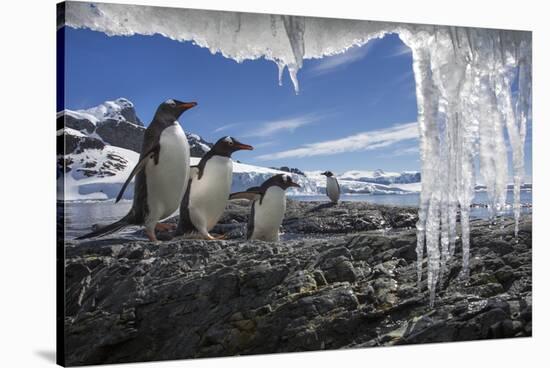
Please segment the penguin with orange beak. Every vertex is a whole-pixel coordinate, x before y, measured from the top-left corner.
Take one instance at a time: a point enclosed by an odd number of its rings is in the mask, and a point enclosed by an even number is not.
[[[291,176],[286,174],[277,174],[266,180],[261,186],[250,188],[243,192],[234,193],[230,195],[230,200],[241,199],[245,199],[252,201],[251,208],[247,229],[247,239],[275,242],[279,241],[279,228],[282,223],[286,209],[286,200],[285,191],[291,187],[300,188],[299,184],[293,181]]]
[[[231,158],[232,154],[240,150],[253,150],[252,146],[242,143],[230,136],[226,136],[219,139],[214,145],[211,150],[204,155],[197,166],[192,166],[189,184],[180,206],[180,218],[175,235],[198,234],[200,238],[209,240],[218,239],[209,233],[222,216],[228,200],[232,183],[233,163]]]
[[[133,205],[128,214],[118,221],[76,239],[83,239],[108,235],[131,225],[145,225],[145,230],[149,240],[157,242],[156,231],[165,231],[170,229],[170,225],[160,223],[160,221],[169,217],[176,211],[186,191],[189,180],[190,164],[190,150],[187,138],[178,120],[182,113],[196,106],[197,102],[184,102],[173,99],[169,99],[160,104],[151,123],[145,131],[142,147],[142,151],[138,162],[122,187],[117,197],[116,202],[120,200],[129,183],[135,178]]]

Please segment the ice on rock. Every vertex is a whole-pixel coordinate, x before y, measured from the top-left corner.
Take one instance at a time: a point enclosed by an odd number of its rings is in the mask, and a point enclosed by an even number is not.
[[[281,84],[284,68],[288,71],[297,93],[299,89],[298,73],[305,59],[315,59],[344,52],[351,47],[364,45],[370,40],[391,33],[397,34],[412,51],[417,100],[422,170],[422,187],[417,228],[418,284],[420,288],[423,275],[422,261],[425,251],[428,259],[427,274],[430,304],[434,305],[437,285],[445,275],[448,261],[457,252],[457,214],[460,214],[460,239],[463,264],[462,276],[467,278],[469,274],[469,219],[475,181],[475,162],[479,160],[480,172],[487,189],[492,217],[498,214],[504,204],[508,174],[508,167],[505,135],[509,137],[512,154],[516,232],[520,213],[519,192],[523,179],[526,126],[531,114],[531,32],[424,25],[414,25],[368,21],[242,13],[181,9],[111,4],[90,4],[70,2],[66,7],[66,23],[72,27],[85,27],[111,35],[160,34],[177,41],[189,41],[239,62],[263,57],[276,63]],[[517,80],[518,94],[515,99],[511,90]]]

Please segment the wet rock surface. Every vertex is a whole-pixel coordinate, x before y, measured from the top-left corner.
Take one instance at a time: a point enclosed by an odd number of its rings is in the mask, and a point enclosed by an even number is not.
[[[512,337],[531,336],[531,217],[522,218],[518,241],[513,236],[513,220],[506,218],[493,225],[482,219],[471,222],[471,276],[468,282],[460,278],[461,259],[459,238],[458,249],[439,288],[434,309],[429,308],[424,284],[420,293],[416,285],[416,236],[414,228],[416,214],[413,209],[378,206],[349,202],[334,206],[311,202],[289,202],[283,229],[285,233],[281,242],[273,243],[235,239],[213,241],[173,239],[159,244],[125,239],[103,239],[79,243],[69,241],[66,246],[66,340],[67,364],[76,365],[314,350]],[[218,228],[234,238],[245,228],[248,206],[238,203],[230,205]]]

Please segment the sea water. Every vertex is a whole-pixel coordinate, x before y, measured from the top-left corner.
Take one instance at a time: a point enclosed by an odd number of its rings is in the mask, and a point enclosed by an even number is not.
[[[130,209],[132,205],[132,200],[123,200],[117,203],[112,200],[105,201],[73,201],[65,202],[64,216],[65,222],[65,235],[68,240],[91,231],[92,224],[108,224],[116,221],[123,217]],[[407,194],[345,194],[341,196],[340,201],[353,201],[392,206],[417,207],[419,203],[420,193],[409,193]],[[487,197],[487,192],[476,192],[471,213],[472,218],[488,218],[488,211],[486,207]],[[522,205],[522,213],[531,213],[532,192],[528,190],[523,190],[520,197]],[[330,201],[326,195],[295,195],[288,198],[299,201]],[[500,215],[513,216],[512,203],[513,191],[507,191],[507,206]],[[58,211],[63,211],[62,203],[58,203]]]

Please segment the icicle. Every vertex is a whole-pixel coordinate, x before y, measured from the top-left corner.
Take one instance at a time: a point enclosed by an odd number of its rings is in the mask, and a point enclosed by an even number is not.
[[[484,75],[481,79],[481,99],[480,104],[485,109],[484,120],[480,126],[480,171],[485,183],[487,189],[489,216],[493,221],[505,205],[507,186],[507,169],[508,167],[506,150],[504,138],[503,123],[499,108],[495,91],[495,84],[491,75]]]
[[[305,18],[297,16],[282,16],[284,25],[292,50],[294,57],[294,63],[287,63],[287,67],[297,95],[299,92],[299,85],[297,77],[297,73],[303,64],[303,57],[305,53],[304,32],[305,34]]]
[[[451,148],[452,136],[449,127],[451,123],[448,118],[448,106],[444,98],[440,98],[440,118],[439,116],[440,143],[439,177],[437,184],[441,193],[440,204],[440,252],[441,256],[440,263],[440,273],[439,278],[443,279],[446,273],[446,268],[450,253],[449,246],[450,242],[449,225],[449,219],[448,212],[449,204],[452,199],[450,191],[452,184],[450,173],[451,162],[454,157],[454,153]]]
[[[421,206],[419,209],[419,219],[416,225],[417,231],[417,243],[416,247],[417,261],[416,265],[417,271],[417,287],[419,292],[423,291],[421,285],[423,270],[422,266],[423,264],[424,250],[425,242],[426,228],[425,230],[426,218],[426,208],[423,206],[427,205],[427,201],[424,203],[421,199]]]
[[[430,201],[426,226],[426,245],[428,260],[428,274],[427,279],[428,289],[430,293],[429,301],[430,307],[433,307],[435,299],[435,293],[439,275],[440,261],[439,235],[440,235],[440,207],[439,188],[433,194]]]
[[[282,79],[284,70],[286,66],[286,65],[284,62],[280,61],[276,61],[276,63],[278,70],[278,85],[281,86],[282,86]]]
[[[296,64],[292,63],[287,65],[287,69],[294,87],[295,93],[298,95],[300,91],[298,79],[297,74],[299,70],[299,68]]]
[[[459,166],[459,162],[461,162],[460,152],[458,144],[459,126],[458,112],[452,115],[455,119],[450,129],[449,150],[454,153],[449,166],[449,181],[451,184],[448,189],[449,197],[450,197],[448,206],[449,230],[449,259],[453,257],[455,252],[456,238],[456,225],[457,213],[458,191]]]
[[[461,216],[462,238],[462,265],[461,278],[465,280],[469,280],[469,263],[470,255],[469,257],[470,249],[470,235],[470,208],[465,206],[461,208]]]
[[[418,288],[421,289],[422,265],[424,254],[424,247],[426,243],[434,244],[434,238],[431,233],[434,223],[430,216],[436,212],[436,204],[431,203],[431,196],[435,189],[438,174],[437,159],[431,159],[439,156],[439,142],[437,126],[437,121],[439,102],[439,94],[434,84],[430,62],[430,56],[427,49],[419,47],[408,40],[413,52],[413,67],[416,83],[420,145],[420,151],[422,162],[422,188],[419,207],[419,219],[417,223],[417,245],[416,249],[417,257],[417,266]],[[433,261],[428,263],[428,273],[430,281],[428,288],[435,287],[433,282],[435,273]],[[428,257],[435,258],[433,247],[428,249]],[[439,255],[437,261],[439,269]]]
[[[519,221],[521,209],[520,196],[520,192],[523,179],[524,165],[524,147],[526,131],[527,114],[525,113],[524,106],[530,106],[530,102],[527,103],[523,100],[526,95],[530,96],[530,86],[525,85],[525,56],[517,52],[519,45],[514,50],[514,61],[507,65],[507,72],[498,77],[497,92],[497,96],[500,110],[505,121],[512,150],[512,157],[514,174],[513,177],[513,208],[515,223],[515,236],[517,237],[519,230]],[[512,83],[516,75],[518,76],[519,86],[519,93],[515,107],[512,100]]]
[[[469,227],[470,213],[470,207],[474,196],[475,176],[475,156],[476,144],[479,135],[478,104],[475,98],[471,104],[469,98],[477,95],[478,84],[475,82],[477,79],[477,74],[470,65],[466,67],[465,78],[465,82],[460,93],[460,113],[457,113],[457,130],[456,134],[457,146],[457,199],[460,206],[462,255],[462,270],[461,275],[463,279],[468,280],[469,274],[470,225]]]

